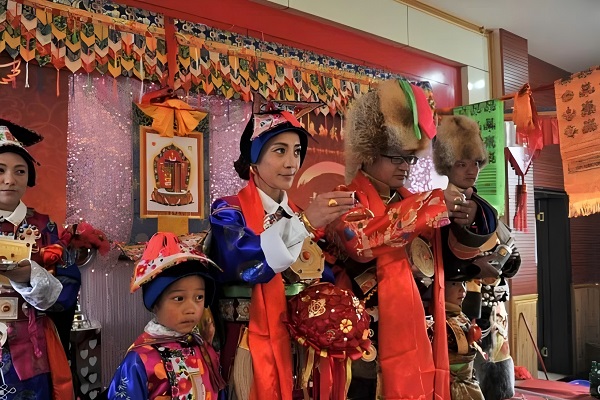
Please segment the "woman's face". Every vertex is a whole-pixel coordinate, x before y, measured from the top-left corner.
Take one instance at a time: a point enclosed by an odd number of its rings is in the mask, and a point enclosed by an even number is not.
[[[269,139],[263,147],[257,163],[253,167],[255,175],[255,181],[257,186],[277,202],[281,201],[282,192],[291,188],[295,176],[300,166],[301,143],[298,134],[294,132],[283,132]]]
[[[450,173],[448,177],[450,182],[456,186],[462,189],[467,189],[474,186],[477,179],[480,170],[479,165],[480,165],[479,161],[473,160],[465,160],[457,160],[452,167]]]
[[[460,306],[462,306],[463,301],[466,296],[466,282],[446,281],[445,284],[445,302],[453,304]]]
[[[21,156],[14,153],[7,152],[5,153],[0,153],[0,209],[8,211],[12,211],[17,207],[27,188],[28,174],[28,166],[26,162]]]

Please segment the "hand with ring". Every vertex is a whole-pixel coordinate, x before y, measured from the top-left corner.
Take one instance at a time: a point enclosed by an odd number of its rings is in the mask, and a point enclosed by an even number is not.
[[[463,193],[453,190],[448,189],[444,191],[449,217],[451,218],[452,222],[462,226],[468,226],[473,223],[477,212],[477,205],[474,201],[470,199],[473,192],[473,188],[469,188]]]
[[[323,228],[328,224],[338,218],[352,209],[354,205],[354,192],[344,191],[333,191],[335,192],[322,193],[316,196],[304,211],[305,216],[313,227],[318,229]]]

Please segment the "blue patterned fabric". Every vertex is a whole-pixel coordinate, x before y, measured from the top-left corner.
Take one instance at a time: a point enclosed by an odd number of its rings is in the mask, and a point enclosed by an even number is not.
[[[222,282],[246,282],[252,284],[269,282],[275,275],[274,271],[269,267],[260,243],[260,236],[256,234],[246,226],[246,222],[239,207],[235,207],[225,199],[218,199],[213,204],[210,218],[212,241],[211,258],[225,271],[217,277]]]

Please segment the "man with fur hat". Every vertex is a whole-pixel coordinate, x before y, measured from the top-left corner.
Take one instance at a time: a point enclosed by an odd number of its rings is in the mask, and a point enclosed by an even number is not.
[[[465,116],[451,116],[442,119],[433,148],[433,160],[437,172],[448,177],[449,181],[448,190],[464,197],[466,202],[477,204],[477,211],[469,225],[460,227],[454,226],[442,228],[442,236],[450,244],[443,249],[444,266],[451,276],[455,270],[478,269],[479,273],[473,276],[479,279],[468,281],[466,298],[463,304],[463,311],[469,319],[477,319],[477,323],[487,334],[482,343],[484,349],[488,354],[488,360],[478,365],[477,372],[485,398],[499,400],[512,397],[514,393],[514,380],[513,363],[509,353],[506,330],[506,312],[502,303],[508,300],[508,286],[505,279],[516,275],[520,265],[520,256],[515,247],[510,231],[499,218],[494,207],[477,194],[474,187],[480,171],[488,162],[487,152],[477,122]]]
[[[438,189],[429,192],[414,194],[403,188],[411,167],[417,160],[417,154],[429,148],[436,131],[431,109],[422,89],[402,80],[390,80],[382,83],[374,90],[357,99],[350,109],[345,129],[347,190],[355,191],[357,203],[354,208],[328,226],[328,239],[333,243],[356,295],[365,301],[372,318],[373,335],[370,340],[377,346],[378,356],[354,365],[349,399],[372,399],[379,395],[388,400],[414,398],[427,399],[438,398],[449,399],[449,368],[445,322],[443,265],[438,255],[441,246],[438,228],[450,224],[449,215],[456,224],[466,225],[476,211],[476,205],[464,202],[462,198],[450,198],[445,202],[445,193]],[[425,309],[421,296],[429,292],[430,299]],[[433,321],[438,321],[432,334],[430,329]],[[375,384],[379,368],[381,384]],[[442,278],[432,281],[434,275]]]

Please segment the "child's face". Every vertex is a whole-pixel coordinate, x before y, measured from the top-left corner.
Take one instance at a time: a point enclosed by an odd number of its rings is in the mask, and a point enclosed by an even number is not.
[[[445,281],[445,302],[461,306],[463,301],[466,296],[466,282]]]
[[[164,326],[182,334],[186,334],[192,331],[194,327],[198,324],[204,311],[205,295],[205,283],[202,277],[196,275],[192,275],[180,279],[169,286],[161,295],[159,300],[154,309],[157,321]]]

